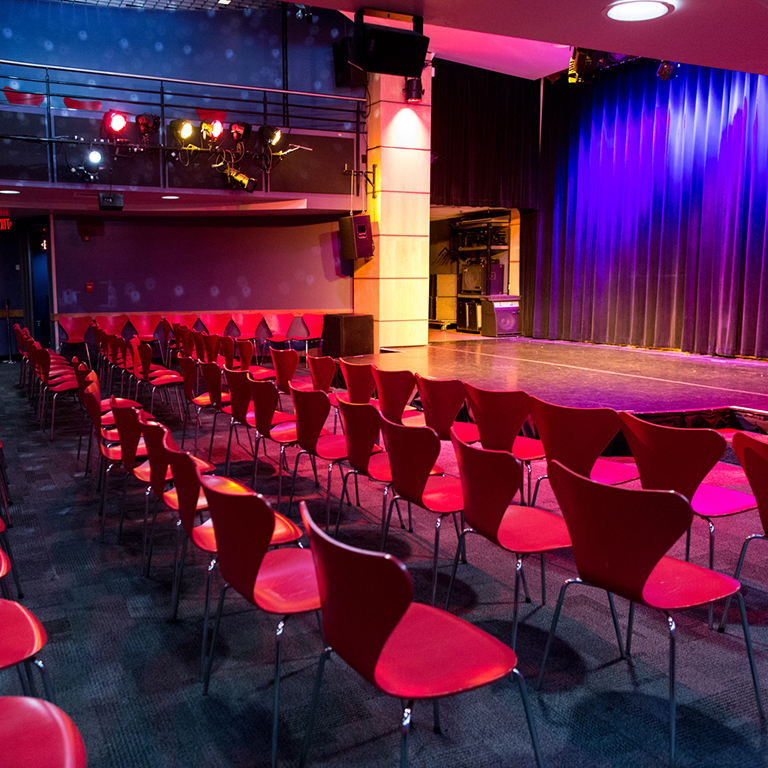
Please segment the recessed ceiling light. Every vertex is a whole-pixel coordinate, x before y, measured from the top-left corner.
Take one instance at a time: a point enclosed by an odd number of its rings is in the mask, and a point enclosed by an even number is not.
[[[675,8],[671,3],[660,0],[626,0],[628,1],[616,3],[604,9],[604,13],[608,18],[619,21],[641,21],[655,19],[671,13]]]
[[[175,195],[166,195],[162,196],[162,199],[169,200],[174,200],[179,199],[179,196]]]
[[[21,194],[19,190],[0,190],[0,194],[11,195]]]

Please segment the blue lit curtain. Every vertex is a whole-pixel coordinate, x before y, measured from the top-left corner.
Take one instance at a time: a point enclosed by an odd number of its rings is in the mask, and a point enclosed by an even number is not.
[[[535,300],[526,303],[523,331],[537,337],[669,348],[708,354],[768,357],[768,201],[768,77],[682,65],[675,79],[665,83],[655,76],[655,62],[639,61],[604,72],[592,87],[546,83],[542,145],[537,258],[523,265],[523,291]]]

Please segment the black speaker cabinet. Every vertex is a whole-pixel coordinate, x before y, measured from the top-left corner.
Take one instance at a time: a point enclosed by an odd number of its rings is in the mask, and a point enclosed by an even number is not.
[[[519,335],[518,322],[519,302],[517,298],[511,296],[492,300],[482,299],[482,318],[481,335],[486,336],[491,336],[495,337]]]
[[[422,34],[423,26],[422,17],[413,17],[414,29],[410,30],[371,24],[363,22],[364,10],[360,8],[355,15],[355,29],[351,52],[353,63],[367,72],[395,75],[409,78],[420,77],[423,69],[430,39]]]
[[[339,220],[340,257],[344,259],[373,258],[373,242],[370,218],[366,213],[354,216],[344,217]]]
[[[352,51],[353,37],[346,37],[333,43],[333,53],[335,81],[337,87],[362,87],[366,86],[368,80],[366,71],[352,61]]]
[[[374,353],[373,344],[373,315],[353,314],[326,314],[324,320],[322,354],[335,358],[370,354]]]

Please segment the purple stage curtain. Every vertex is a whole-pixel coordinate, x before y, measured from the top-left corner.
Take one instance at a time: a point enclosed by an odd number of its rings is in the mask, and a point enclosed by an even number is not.
[[[538,255],[523,265],[523,293],[535,300],[524,303],[523,331],[533,337],[635,345],[710,354],[768,357],[768,256],[766,252],[768,165],[768,77],[683,65],[674,79],[665,83],[655,76],[656,63],[642,60],[604,72],[593,86],[575,86],[559,81],[545,90],[538,227]]]

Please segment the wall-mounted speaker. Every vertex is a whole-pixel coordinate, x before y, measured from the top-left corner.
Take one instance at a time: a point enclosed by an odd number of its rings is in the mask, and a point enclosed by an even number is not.
[[[352,48],[352,62],[367,72],[396,75],[413,78],[421,76],[430,39],[422,34],[423,22],[422,17],[412,17],[414,29],[410,30],[365,23],[363,20],[364,10],[358,10],[355,15],[355,30]]]
[[[373,258],[373,242],[370,218],[366,213],[352,216],[339,219],[339,233],[340,255],[342,259],[355,259],[362,258],[369,259]]]
[[[503,300],[482,300],[482,321],[481,332],[483,336],[510,336],[519,335],[518,321],[519,303],[517,298],[508,297]]]
[[[363,87],[367,85],[367,72],[352,61],[353,56],[352,49],[353,38],[349,36],[333,43],[333,53],[335,82],[337,87]]]

